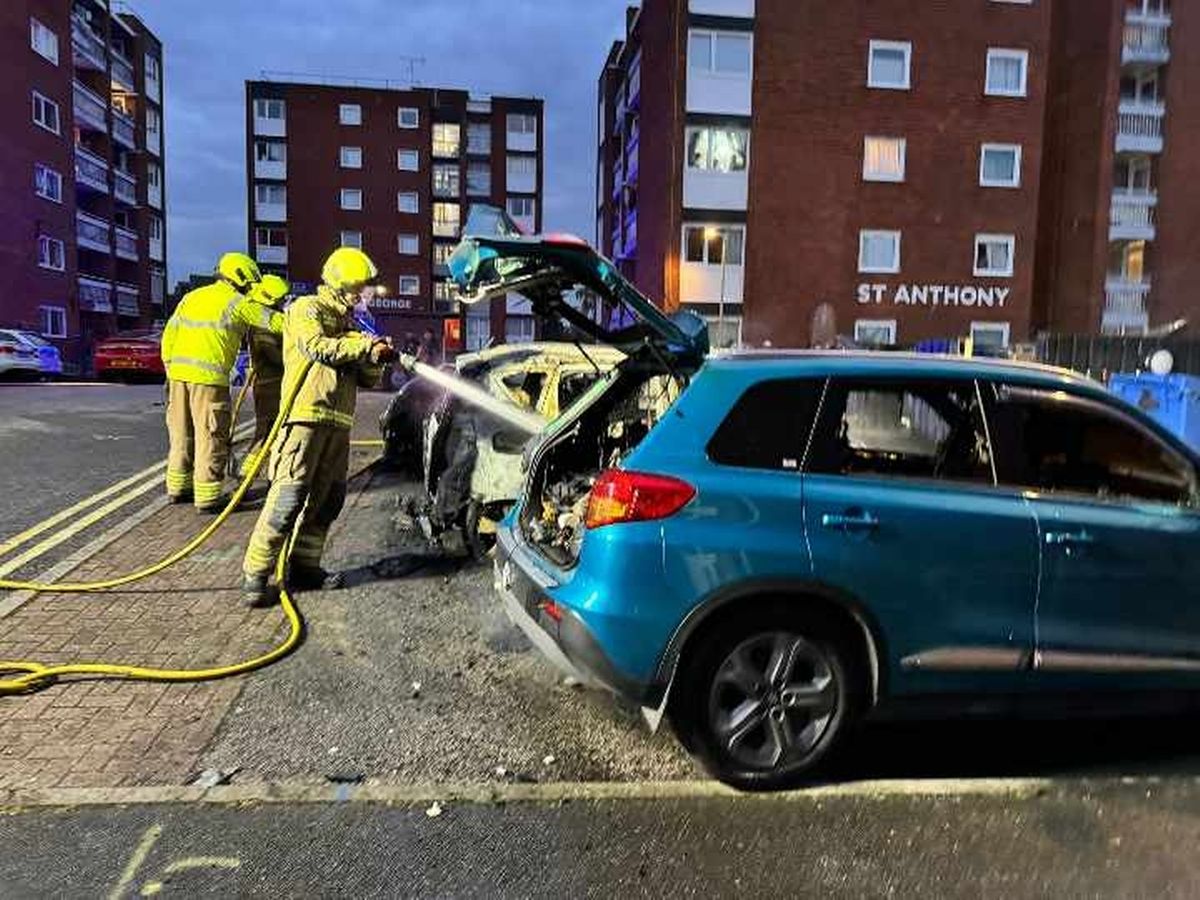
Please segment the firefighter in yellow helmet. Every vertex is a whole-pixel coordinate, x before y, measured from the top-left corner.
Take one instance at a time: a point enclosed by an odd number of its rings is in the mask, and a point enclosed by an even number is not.
[[[339,586],[339,581],[320,566],[327,534],[342,509],[346,494],[350,441],[358,388],[378,384],[385,364],[398,356],[389,341],[372,337],[356,329],[351,313],[362,293],[379,275],[374,264],[361,249],[342,247],[327,259],[316,295],[300,297],[286,311],[283,338],[283,396],[290,396],[309,362],[313,364],[303,382],[271,452],[269,493],[250,539],[243,563],[243,592],[248,605],[259,606],[273,601],[267,584],[283,546],[299,518],[299,526],[289,566],[289,587],[300,590]]]
[[[222,490],[230,451],[231,428],[230,377],[244,335],[251,329],[282,331],[282,316],[250,300],[246,295],[260,280],[259,268],[251,258],[241,253],[227,253],[219,259],[214,283],[194,290],[183,296],[163,331],[161,352],[168,380],[167,424],[170,444],[166,481],[167,497],[173,502],[185,502],[191,496],[198,511],[217,513],[223,506]]]
[[[255,329],[248,337],[251,367],[253,374],[252,393],[256,426],[253,441],[242,462],[240,471],[243,476],[255,462],[260,453],[267,452],[266,439],[279,412],[283,372],[282,335],[271,331]],[[260,283],[251,290],[250,297],[254,302],[275,311],[280,310],[290,290],[288,282],[276,274],[264,274]],[[266,469],[261,469],[259,474],[266,476]]]

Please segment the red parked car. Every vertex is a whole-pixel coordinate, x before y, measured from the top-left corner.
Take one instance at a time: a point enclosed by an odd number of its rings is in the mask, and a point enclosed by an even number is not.
[[[152,378],[158,380],[165,378],[165,370],[161,357],[161,331],[142,330],[119,333],[98,342],[92,355],[96,377],[103,380],[128,380]]]

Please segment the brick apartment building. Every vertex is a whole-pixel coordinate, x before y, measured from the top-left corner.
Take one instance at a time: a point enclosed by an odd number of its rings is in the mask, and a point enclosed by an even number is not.
[[[297,291],[309,290],[318,281],[322,262],[334,248],[345,245],[362,247],[380,267],[385,294],[372,302],[372,312],[383,331],[400,340],[431,328],[446,350],[477,349],[493,341],[533,339],[535,321],[518,299],[460,310],[448,283],[445,261],[457,242],[470,203],[502,205],[530,233],[541,229],[544,125],[542,100],[479,96],[465,91],[430,88],[299,83],[261,80],[246,83],[249,246],[261,265],[288,278]]]
[[[0,226],[0,325],[28,328],[58,343],[69,366],[85,366],[93,341],[114,331],[148,326],[161,317],[166,288],[165,190],[163,140],[163,47],[135,14],[110,8],[109,0],[8,0],[0,11],[0,91],[0,105],[8,125],[0,136],[0,191],[6,200]]]
[[[846,334],[864,342],[907,343],[972,335],[980,345],[1025,341],[1041,330],[1139,332],[1185,317],[1200,328],[1194,284],[1200,276],[1200,184],[1191,161],[1200,142],[1200,3],[1162,0],[853,0],[804,4],[787,0],[647,0],[627,13],[626,39],[613,45],[599,79],[597,241],[649,296],[703,313],[713,323],[714,342],[806,346]]]

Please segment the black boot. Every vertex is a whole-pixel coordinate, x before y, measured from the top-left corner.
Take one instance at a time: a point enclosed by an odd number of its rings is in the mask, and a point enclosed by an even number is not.
[[[265,608],[276,605],[278,599],[274,590],[270,587],[266,576],[244,576],[242,587],[242,601],[244,606],[254,609]]]
[[[289,589],[300,591],[337,590],[344,587],[344,577],[342,573],[330,572],[320,567],[311,568],[307,567],[293,567],[288,569],[287,578],[287,585]]]

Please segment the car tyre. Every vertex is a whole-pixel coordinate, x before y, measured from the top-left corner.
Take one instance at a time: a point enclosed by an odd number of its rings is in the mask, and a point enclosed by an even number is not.
[[[726,621],[702,634],[682,662],[671,707],[672,722],[682,742],[718,780],[742,790],[763,791],[783,789],[814,780],[859,716],[864,696],[860,664],[844,631],[821,615],[779,607],[765,607],[755,614]]]
[[[486,519],[497,521],[503,517],[504,510],[491,509],[477,499],[472,499],[467,507],[462,528],[464,542],[473,560],[482,561],[488,557],[496,542],[495,532],[481,529],[481,520]]]

